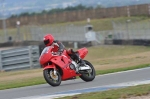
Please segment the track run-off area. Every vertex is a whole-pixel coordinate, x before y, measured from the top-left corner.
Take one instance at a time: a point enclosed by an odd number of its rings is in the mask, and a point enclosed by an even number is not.
[[[62,82],[60,86],[56,87],[53,87],[47,84],[43,84],[39,85],[25,87],[19,88],[8,89],[4,90],[0,90],[0,99],[52,99],[58,97],[67,96],[72,95],[85,93],[90,92],[101,91],[108,90],[116,88],[121,88],[143,84],[149,84],[150,82],[150,76],[149,78],[150,72],[150,68],[145,68],[141,69],[138,69],[126,71],[101,75],[96,76],[96,77],[93,81],[89,82],[85,82],[80,79],[71,80],[65,81]]]

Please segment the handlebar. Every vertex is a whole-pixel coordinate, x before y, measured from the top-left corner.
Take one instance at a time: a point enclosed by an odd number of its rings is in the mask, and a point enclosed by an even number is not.
[[[52,52],[52,55],[59,55],[59,56],[63,53],[61,52]]]

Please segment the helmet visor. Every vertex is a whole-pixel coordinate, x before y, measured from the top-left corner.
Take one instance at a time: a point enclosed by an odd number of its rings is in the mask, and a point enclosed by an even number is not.
[[[48,40],[44,40],[44,44],[47,45],[51,42]]]

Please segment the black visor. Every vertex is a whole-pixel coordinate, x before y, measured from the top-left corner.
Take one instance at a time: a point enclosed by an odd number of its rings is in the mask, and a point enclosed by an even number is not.
[[[50,41],[48,40],[44,40],[44,44],[46,45],[49,44]]]

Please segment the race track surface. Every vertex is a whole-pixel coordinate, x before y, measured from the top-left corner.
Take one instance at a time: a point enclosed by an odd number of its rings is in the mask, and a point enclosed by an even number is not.
[[[101,86],[106,86],[116,84],[116,85],[121,83],[132,82],[141,81],[145,81],[150,80],[150,76],[149,78],[150,72],[150,68],[143,68],[145,69],[141,69],[126,71],[125,72],[113,73],[104,75],[96,76],[96,78],[91,82],[85,82],[80,79],[73,80],[63,81],[60,86],[56,87],[53,87],[47,84],[38,85],[26,87],[3,90],[0,90],[0,99],[16,99],[18,98],[23,99],[23,97],[37,96],[41,96],[53,94],[60,93],[65,93],[70,92],[76,90],[76,91],[80,90],[85,89],[86,92],[86,88],[97,88]]]

